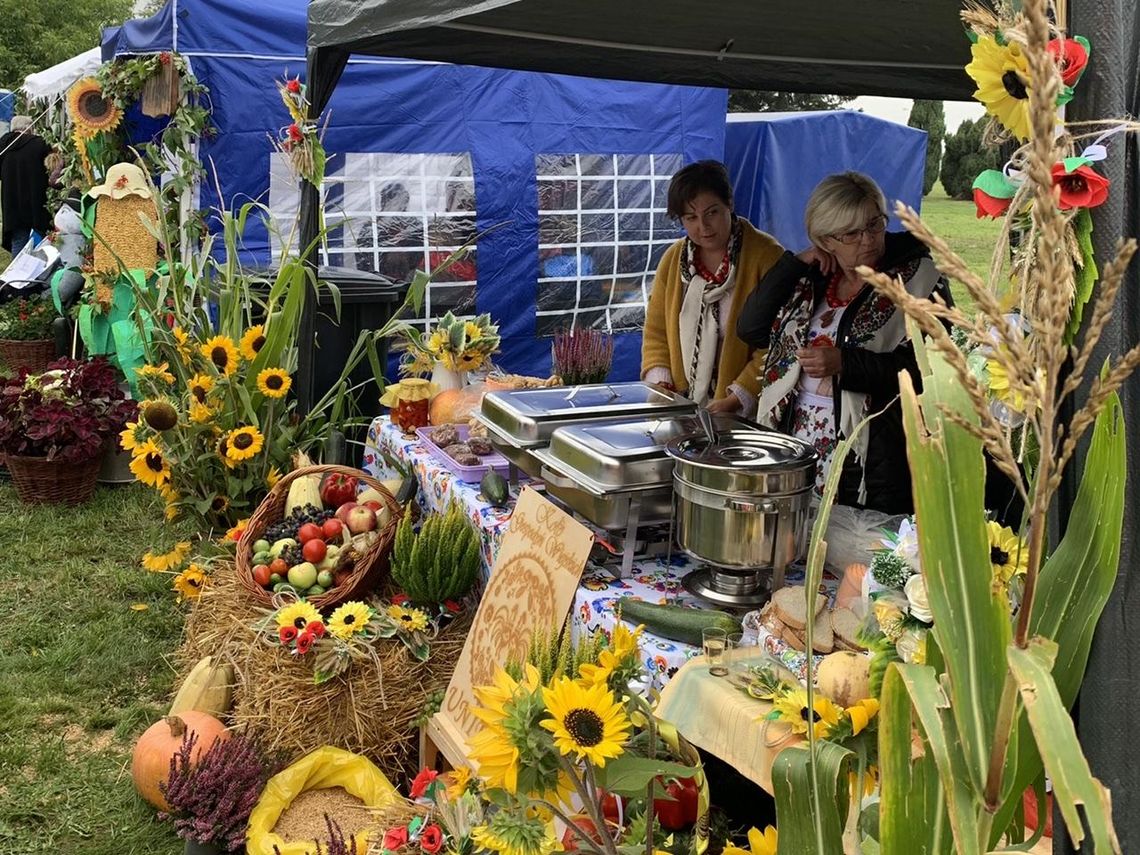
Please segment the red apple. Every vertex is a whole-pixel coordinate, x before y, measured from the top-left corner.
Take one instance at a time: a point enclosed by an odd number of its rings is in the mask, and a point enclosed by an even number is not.
[[[365,507],[369,508],[375,513],[379,513],[384,506],[382,502],[374,500],[372,500],[363,503]]]
[[[335,513],[335,518],[339,520],[347,527],[348,516],[354,508],[358,507],[357,502],[346,502],[338,507]]]
[[[363,505],[357,505],[350,510],[345,521],[346,526],[352,534],[359,534],[376,529],[377,520],[375,512]]]
[[[343,529],[343,523],[334,517],[324,522],[322,526],[322,531],[323,537],[327,540],[333,540],[340,537]]]

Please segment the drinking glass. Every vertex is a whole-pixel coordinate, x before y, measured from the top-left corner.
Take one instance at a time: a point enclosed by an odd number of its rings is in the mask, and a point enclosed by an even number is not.
[[[713,627],[707,627],[702,630],[703,651],[709,668],[709,673],[714,676],[727,676],[728,669],[725,663],[725,653],[727,645],[727,634],[725,630]]]

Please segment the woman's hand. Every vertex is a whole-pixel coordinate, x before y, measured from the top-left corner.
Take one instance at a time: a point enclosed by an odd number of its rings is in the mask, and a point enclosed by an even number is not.
[[[802,369],[809,377],[816,378],[830,377],[839,374],[842,368],[842,355],[840,349],[833,346],[823,346],[797,349],[796,355]]]
[[[831,275],[838,267],[834,256],[816,246],[812,245],[797,255],[796,257],[807,265],[817,265],[825,276]]]
[[[709,402],[706,407],[706,410],[711,413],[737,413],[741,408],[742,404],[735,394],[729,393],[726,397]]]

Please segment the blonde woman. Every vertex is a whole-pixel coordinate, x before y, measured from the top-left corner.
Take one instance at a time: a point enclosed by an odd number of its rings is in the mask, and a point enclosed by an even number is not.
[[[757,415],[759,423],[805,439],[821,453],[816,492],[821,492],[834,449],[866,415],[884,410],[860,435],[840,481],[839,503],[895,514],[911,512],[913,503],[898,396],[898,372],[906,369],[919,384],[918,372],[902,313],[862,281],[855,269],[864,265],[902,279],[911,295],[928,299],[936,291],[949,303],[949,289],[923,245],[907,233],[887,233],[886,203],[882,191],[871,178],[853,171],[824,178],[810,197],[804,217],[812,246],[798,254],[786,253],[757,287],[741,314],[737,334],[752,347],[768,349]]]

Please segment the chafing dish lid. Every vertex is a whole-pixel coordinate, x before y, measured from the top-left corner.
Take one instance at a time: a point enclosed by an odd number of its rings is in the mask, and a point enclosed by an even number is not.
[[[786,470],[815,465],[818,455],[812,446],[800,439],[772,431],[717,430],[716,443],[711,443],[703,433],[677,437],[667,443],[667,453],[674,458],[696,466],[743,471]]]

